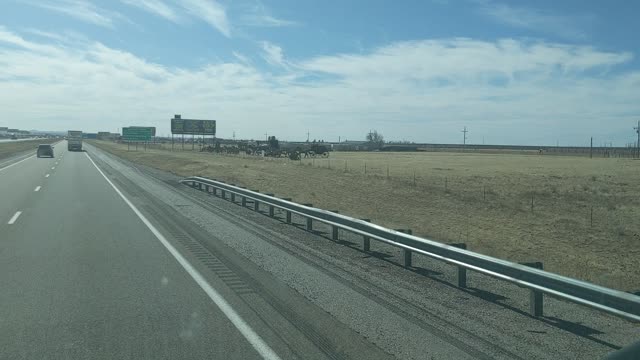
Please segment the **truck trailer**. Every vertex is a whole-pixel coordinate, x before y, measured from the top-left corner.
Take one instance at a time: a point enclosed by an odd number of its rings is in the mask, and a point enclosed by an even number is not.
[[[83,135],[82,131],[79,131],[69,130],[67,135],[68,151],[82,151],[82,141]]]

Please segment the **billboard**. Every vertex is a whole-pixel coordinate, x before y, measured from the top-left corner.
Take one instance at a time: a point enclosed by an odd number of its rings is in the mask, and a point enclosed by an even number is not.
[[[172,134],[181,134],[204,135],[216,135],[216,120],[208,120],[186,119],[182,119],[179,114],[175,116],[175,117],[171,119],[171,130]]]
[[[150,127],[122,127],[122,139],[126,141],[149,141],[151,140],[154,128]]]

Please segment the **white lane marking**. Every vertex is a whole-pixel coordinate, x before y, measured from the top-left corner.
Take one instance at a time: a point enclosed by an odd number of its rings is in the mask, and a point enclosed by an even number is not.
[[[93,165],[115,191],[133,211],[185,270],[204,291],[260,355],[265,359],[271,359],[278,360],[280,358],[249,325],[240,316],[231,306],[206,280],[167,240],[106,176],[87,153],[85,153]]]
[[[36,192],[40,191],[41,187],[42,186],[38,186],[33,190]]]
[[[54,170],[55,168],[55,166],[50,169]]]
[[[17,211],[10,220],[9,219],[8,225],[11,225],[15,223],[18,218],[21,214],[22,213],[21,211]]]
[[[31,158],[35,157],[35,155],[31,155],[26,158],[12,164],[2,168],[0,168],[0,171],[2,171],[16,165],[25,161]]]
[[[47,174],[46,173],[45,178],[48,178],[50,175],[51,174]]]

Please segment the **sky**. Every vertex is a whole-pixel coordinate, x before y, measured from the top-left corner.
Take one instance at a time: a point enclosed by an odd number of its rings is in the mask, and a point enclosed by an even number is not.
[[[286,140],[322,139],[326,141],[362,140],[374,128],[388,140],[461,144],[465,125],[469,144],[586,145],[593,136],[595,145],[623,146],[635,140],[634,127],[640,119],[640,20],[640,1],[600,1],[386,0],[3,0],[0,15],[0,107],[4,113],[0,126],[45,130],[119,131],[123,126],[156,126],[159,135],[170,134],[170,119],[176,113],[188,118],[217,120],[217,137],[261,139],[270,134]]]

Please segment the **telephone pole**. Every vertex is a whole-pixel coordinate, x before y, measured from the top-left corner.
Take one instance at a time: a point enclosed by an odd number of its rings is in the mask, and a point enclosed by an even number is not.
[[[465,125],[464,130],[460,131],[463,132],[463,148],[466,147],[467,132],[468,132],[467,128]]]
[[[640,121],[639,119],[637,127],[634,127],[635,130],[638,136],[636,144],[636,149],[637,157],[639,157],[640,159]]]
[[[307,142],[309,142],[309,137],[310,135],[309,131],[307,131]]]

